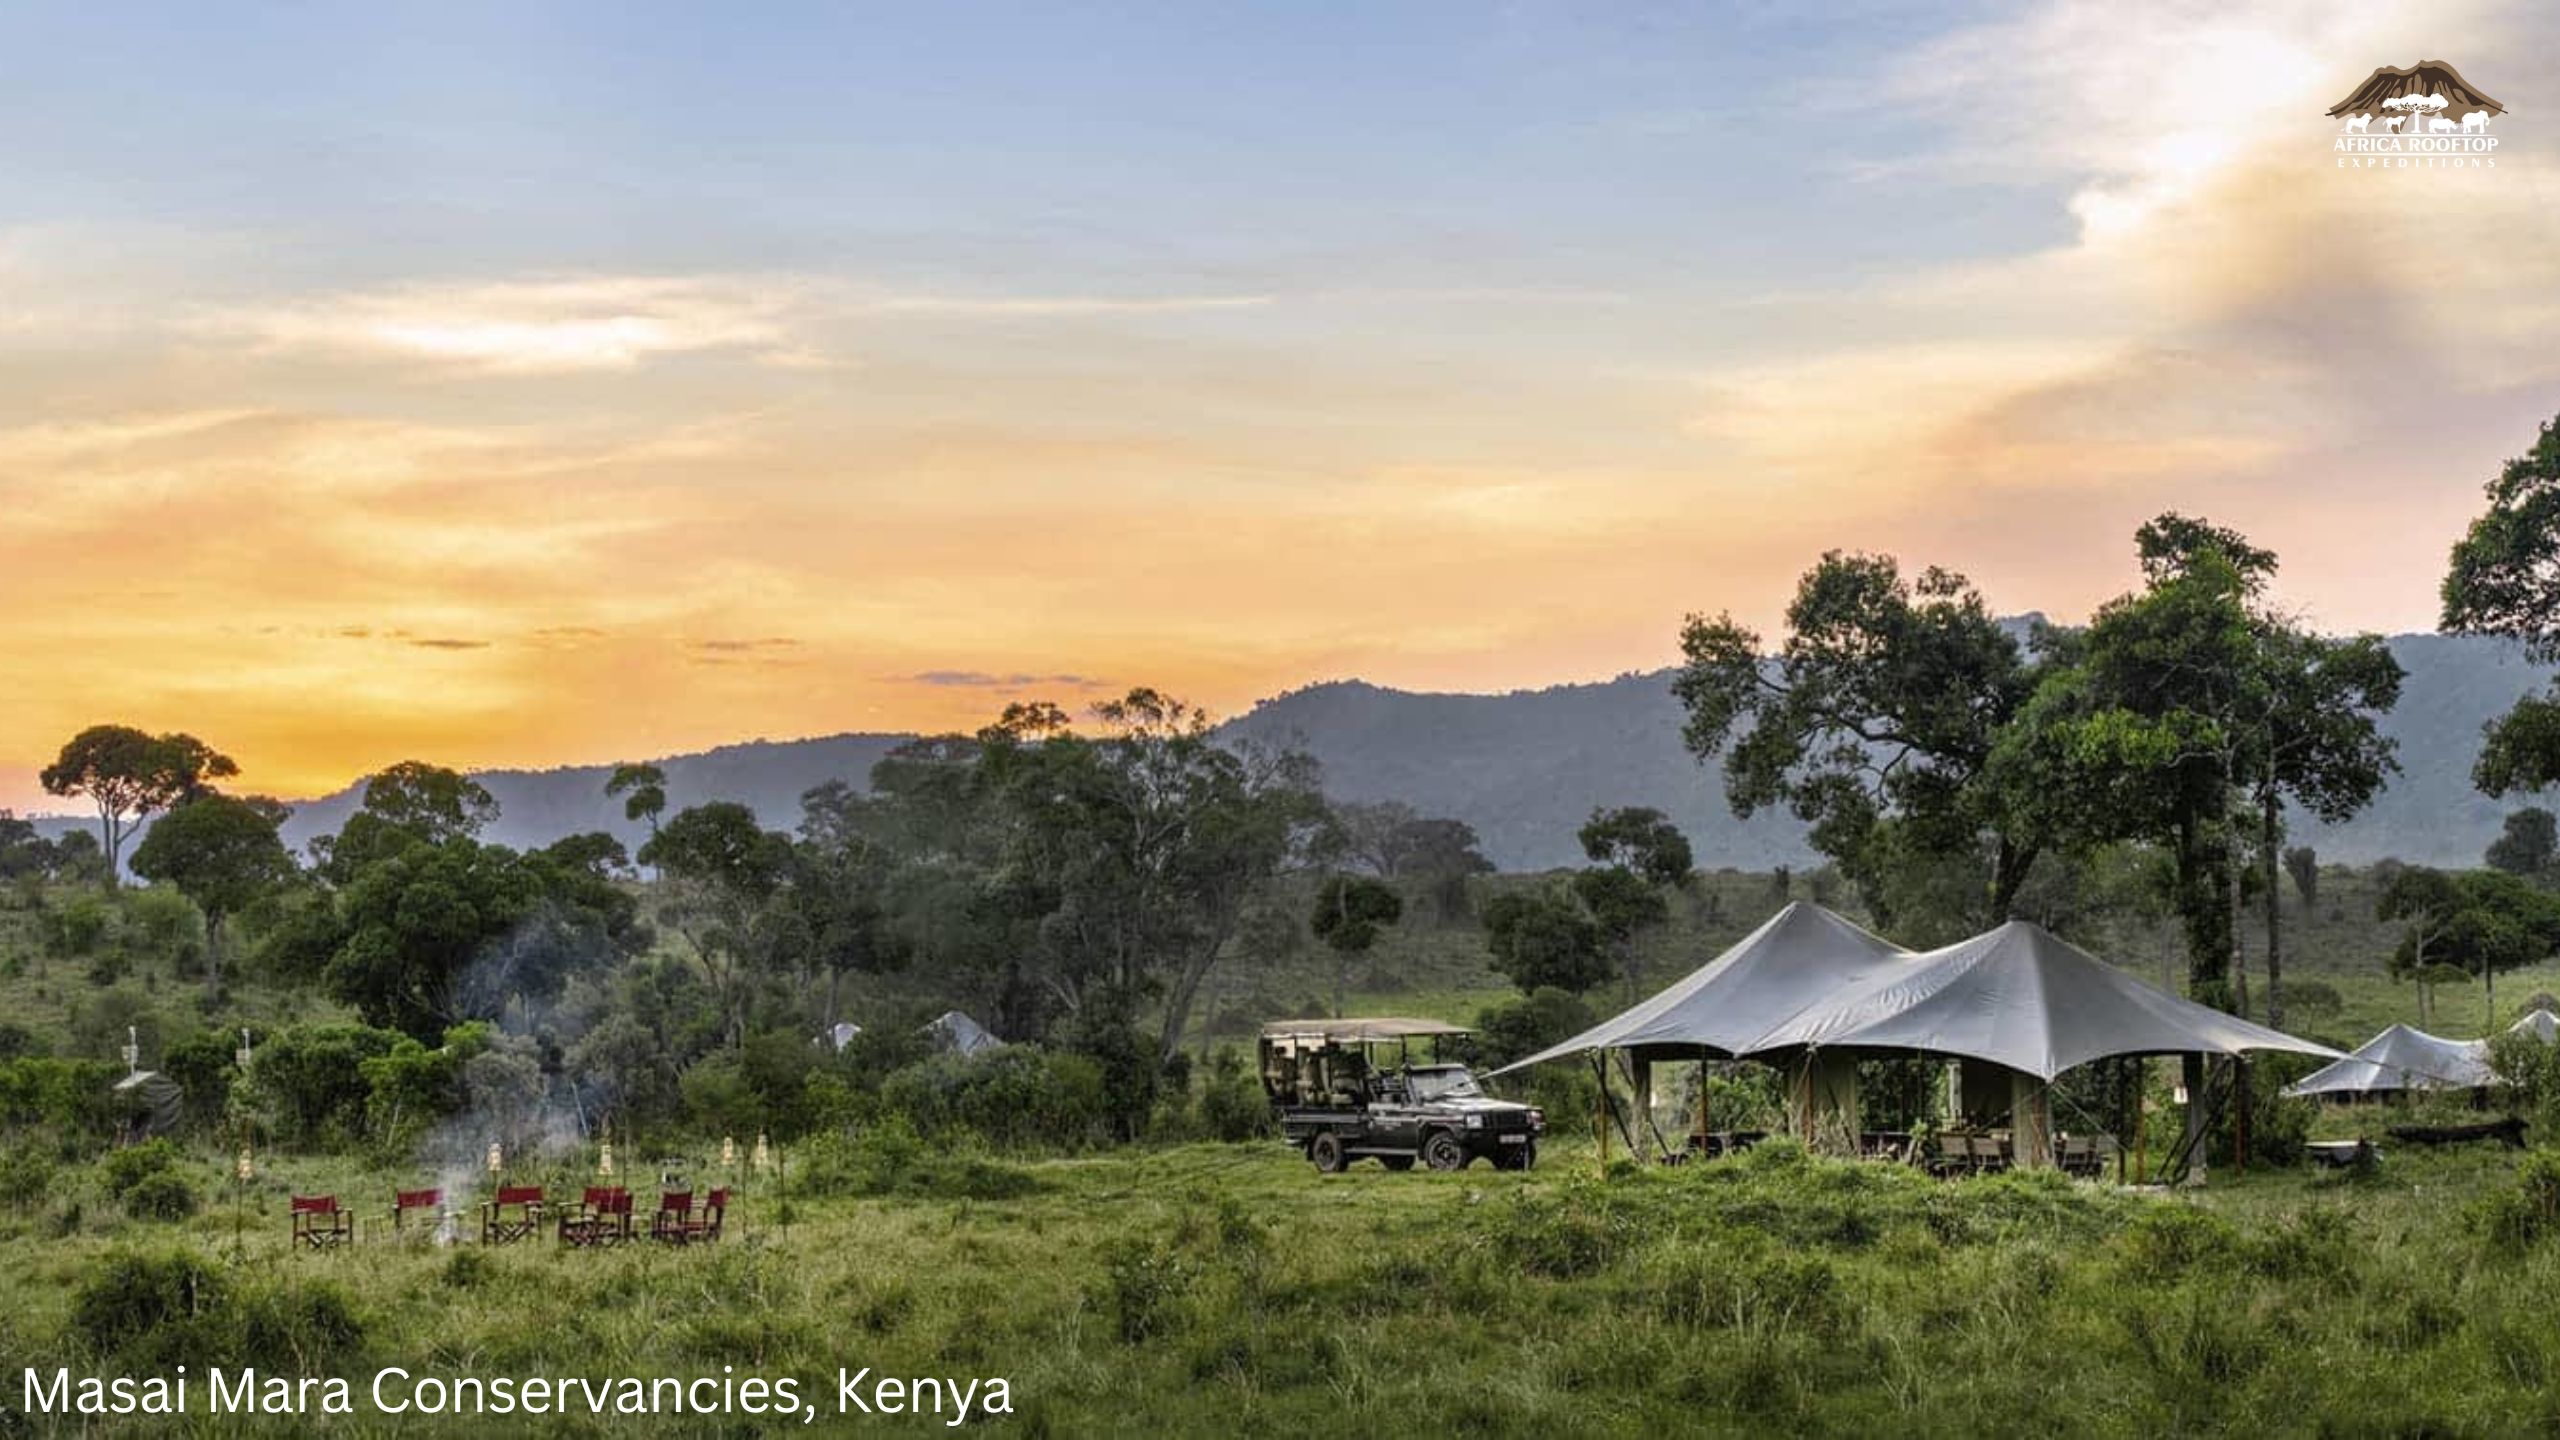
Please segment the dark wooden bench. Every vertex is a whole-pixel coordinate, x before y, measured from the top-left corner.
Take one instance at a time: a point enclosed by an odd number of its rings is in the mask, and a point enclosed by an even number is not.
[[[315,1196],[292,1195],[289,1208],[294,1243],[316,1250],[327,1250],[353,1241],[355,1237],[354,1212],[341,1208],[335,1194]]]
[[[547,1209],[544,1189],[538,1186],[507,1187],[501,1185],[493,1199],[481,1206],[481,1239],[483,1244],[507,1244],[530,1237],[539,1230]]]
[[[2526,1122],[2521,1117],[2509,1116],[2499,1120],[2451,1125],[2396,1124],[2387,1127],[2387,1133],[2391,1138],[2411,1143],[2431,1145],[2493,1140],[2512,1148],[2525,1149]]]
[[[634,1238],[632,1197],[627,1189],[616,1187],[589,1187],[584,1190],[580,1205],[560,1217],[558,1235],[564,1245],[583,1248],[619,1244]]]

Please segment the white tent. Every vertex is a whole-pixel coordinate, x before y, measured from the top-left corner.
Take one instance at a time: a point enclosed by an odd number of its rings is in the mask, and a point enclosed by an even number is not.
[[[2047,1082],[2075,1066],[2110,1057],[2173,1054],[2233,1055],[2267,1049],[2336,1058],[2340,1052],[2162,992],[2027,921],[2012,921],[1984,934],[1917,956],[1804,1010],[1760,1036],[1738,1052],[1759,1057],[1792,1050],[1903,1051],[1987,1062]]]
[[[2395,1023],[2345,1057],[2285,1089],[2288,1096],[2345,1096],[2386,1094],[2417,1090],[2470,1089],[2496,1084],[2488,1039],[2452,1040]],[[2532,1035],[2547,1044],[2560,1042],[2560,1016],[2539,1008],[2510,1025],[2508,1033]]]
[[[1638,1005],[1556,1045],[1514,1063],[1496,1074],[1597,1049],[1627,1049],[1642,1058],[1697,1059],[1703,1051],[1727,1059],[1739,1054],[1767,1030],[1839,991],[1908,965],[1912,954],[1816,904],[1791,902],[1768,921],[1701,968]]]
[[[972,1056],[1000,1047],[1004,1042],[965,1013],[954,1010],[943,1013],[925,1027],[944,1049],[963,1056]]]
[[[2294,1097],[2379,1094],[2416,1090],[2479,1088],[2492,1082],[2487,1041],[2447,1039],[2395,1023],[2341,1059],[2286,1088],[2283,1094]]]

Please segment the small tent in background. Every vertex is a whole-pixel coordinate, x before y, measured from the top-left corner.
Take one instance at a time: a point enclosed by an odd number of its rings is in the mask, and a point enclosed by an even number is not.
[[[838,1021],[828,1031],[814,1038],[813,1043],[827,1045],[833,1052],[841,1053],[861,1031],[861,1026],[848,1021]]]
[[[999,1047],[1004,1043],[972,1018],[960,1011],[952,1010],[944,1013],[924,1027],[944,1050],[966,1057],[974,1056]]]
[[[181,1119],[184,1097],[181,1085],[161,1072],[137,1071],[116,1082],[111,1089],[117,1103],[123,1143],[136,1143],[176,1131]]]
[[[2509,1033],[2530,1034],[2547,1044],[2560,1043],[2560,1014],[2555,1014],[2551,1009],[2537,1007],[2509,1027]]]
[[[2342,1098],[2403,1093],[2415,1090],[2473,1089],[2492,1082],[2487,1042],[2451,1040],[2395,1023],[2344,1057],[2284,1089],[2285,1096]]]

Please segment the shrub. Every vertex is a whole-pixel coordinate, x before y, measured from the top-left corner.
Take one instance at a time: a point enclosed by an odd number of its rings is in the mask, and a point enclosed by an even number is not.
[[[1126,1237],[1114,1243],[1106,1253],[1104,1274],[1100,1286],[1099,1307],[1114,1320],[1122,1342],[1139,1344],[1166,1329],[1173,1302],[1190,1283],[1192,1266],[1183,1256],[1164,1245],[1135,1237]]]
[[[2530,1247],[2560,1228],[2560,1149],[2535,1148],[2518,1163],[2512,1183],[2492,1191],[2475,1202],[2472,1217],[2474,1227],[2493,1244],[2517,1248]]]
[[[123,922],[119,948],[132,958],[165,960],[182,975],[201,970],[203,950],[201,915],[193,904],[174,887],[158,885],[123,893]]]
[[[200,1359],[201,1341],[220,1329],[229,1293],[222,1273],[202,1258],[184,1251],[160,1253],[117,1251],[109,1253],[73,1291],[71,1327],[101,1358],[120,1356],[148,1365],[161,1356]]]
[[[133,1218],[160,1221],[178,1221],[193,1215],[200,1205],[196,1188],[182,1175],[174,1171],[164,1170],[141,1178],[123,1191],[121,1198],[126,1213]]]
[[[101,1165],[102,1180],[110,1196],[121,1201],[133,1187],[148,1178],[171,1171],[181,1158],[178,1148],[166,1138],[158,1138],[114,1152]]]
[[[902,1116],[893,1115],[866,1127],[857,1135],[825,1134],[811,1138],[793,1151],[792,1187],[801,1195],[1004,1200],[1036,1192],[1040,1184],[1028,1171],[922,1138]]]
[[[1113,1121],[1102,1067],[1087,1057],[1020,1044],[971,1058],[948,1054],[893,1072],[881,1085],[883,1110],[905,1118],[917,1134],[934,1139],[966,1131],[1003,1148],[1074,1147],[1108,1139]]]
[[[64,1139],[108,1134],[114,1123],[116,1110],[110,1087],[120,1073],[120,1067],[105,1062],[28,1058],[0,1064],[0,1121],[16,1125],[40,1125],[53,1128]]]
[[[110,921],[110,908],[100,896],[84,894],[58,908],[46,912],[44,919],[44,944],[50,954],[68,957],[86,957],[97,953],[105,939]]]
[[[1271,1105],[1258,1079],[1236,1051],[1222,1051],[1213,1058],[1200,1089],[1197,1105],[1200,1130],[1217,1141],[1233,1143],[1267,1137],[1274,1129]]]
[[[300,1144],[359,1132],[371,1090],[362,1068],[364,1060],[388,1054],[402,1037],[397,1033],[354,1024],[295,1026],[278,1032],[255,1052],[246,1088],[280,1138]]]

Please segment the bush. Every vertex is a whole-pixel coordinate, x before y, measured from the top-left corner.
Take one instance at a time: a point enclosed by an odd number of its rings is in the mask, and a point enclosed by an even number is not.
[[[55,956],[84,957],[96,954],[104,942],[110,923],[110,908],[105,900],[95,894],[85,894],[56,909],[46,912],[44,919],[44,941],[46,950]]]
[[[1217,1141],[1232,1143],[1267,1137],[1275,1131],[1271,1106],[1258,1079],[1237,1052],[1223,1050],[1213,1058],[1201,1085],[1197,1103],[1199,1127],[1204,1134]]]
[[[41,1125],[51,1128],[66,1141],[78,1137],[103,1137],[112,1131],[117,1111],[110,1086],[122,1074],[119,1066],[103,1062],[29,1058],[0,1064],[0,1120],[13,1125]]]
[[[359,1133],[371,1090],[363,1070],[363,1061],[388,1054],[403,1037],[397,1033],[356,1024],[296,1026],[276,1033],[255,1051],[246,1089],[279,1137],[293,1143],[307,1143]]]
[[[2492,1244],[2512,1248],[2528,1248],[2560,1228],[2560,1149],[2536,1148],[2518,1163],[2513,1183],[2484,1195],[2474,1206],[2472,1220],[2475,1229]]]
[[[812,1138],[793,1151],[792,1188],[801,1195],[824,1197],[885,1197],[1002,1200],[1035,1193],[1041,1185],[1028,1171],[922,1138],[902,1116],[890,1115],[850,1139],[834,1133]]]
[[[165,960],[181,975],[201,971],[203,955],[202,917],[195,906],[174,887],[155,885],[150,888],[125,892],[123,899],[123,922],[119,948],[132,958]]]
[[[184,1176],[174,1171],[161,1171],[141,1178],[122,1192],[121,1199],[127,1215],[137,1219],[160,1221],[178,1221],[194,1215],[199,1207],[199,1197],[195,1188]]]
[[[1001,1148],[1046,1148],[1087,1146],[1110,1138],[1114,1121],[1102,1067],[1088,1057],[1019,1044],[971,1058],[946,1054],[894,1072],[882,1083],[880,1097],[884,1111],[904,1118],[918,1134],[931,1139],[969,1133]]]
[[[166,1138],[158,1138],[114,1152],[101,1165],[103,1183],[110,1196],[121,1201],[133,1187],[145,1180],[174,1170],[181,1157],[178,1148]]]
[[[118,1250],[107,1255],[73,1291],[71,1327],[101,1358],[121,1357],[153,1368],[161,1357],[202,1363],[205,1341],[221,1330],[229,1294],[224,1276],[207,1261],[189,1252],[150,1253]]]

